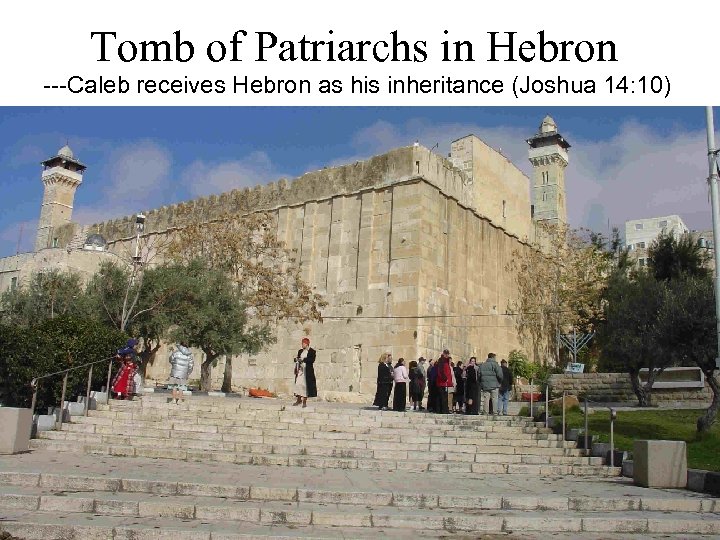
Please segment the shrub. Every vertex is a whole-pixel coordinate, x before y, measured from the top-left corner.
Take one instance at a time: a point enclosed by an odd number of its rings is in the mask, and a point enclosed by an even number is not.
[[[32,399],[31,380],[36,377],[112,356],[117,349],[123,345],[127,337],[124,333],[95,320],[66,316],[41,321],[33,326],[19,327],[0,325],[0,342],[2,346],[4,361],[0,363],[0,385],[5,406],[29,407]],[[59,375],[40,381],[36,409],[58,405],[61,397],[63,376]],[[78,395],[84,394],[87,382],[88,369],[80,369],[69,373],[66,400],[72,400]],[[92,386],[97,389],[106,384],[107,364],[102,362],[94,367]]]
[[[514,376],[524,378],[528,380],[533,379],[538,367],[536,363],[529,361],[527,354],[519,350],[514,350],[509,353],[508,360],[508,364]]]

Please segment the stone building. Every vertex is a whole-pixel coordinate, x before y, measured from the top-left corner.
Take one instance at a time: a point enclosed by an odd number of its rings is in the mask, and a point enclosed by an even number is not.
[[[525,250],[534,233],[529,180],[513,163],[472,134],[454,141],[447,159],[417,144],[392,150],[367,160],[307,173],[297,178],[146,211],[145,235],[163,235],[186,219],[205,221],[229,213],[270,212],[276,220],[278,237],[297,255],[304,278],[327,300],[323,324],[289,325],[278,329],[277,342],[262,353],[233,359],[233,382],[236,388],[258,386],[288,394],[292,381],[292,360],[303,336],[308,335],[318,352],[316,371],[321,398],[364,399],[374,392],[378,357],[387,350],[397,358],[436,357],[446,347],[458,358],[485,357],[491,351],[504,358],[514,348],[522,348],[512,316],[504,315],[509,302],[515,298],[514,278],[505,268],[515,252]],[[118,257],[132,250],[135,233],[135,216],[82,227],[69,221],[72,204],[71,189],[78,187],[81,164],[67,148],[46,162],[45,195],[36,253],[0,259],[0,288],[47,265],[67,258],[65,265],[92,272],[102,257]],[[546,116],[537,135],[529,140],[531,161],[535,170],[532,192],[538,219],[566,221],[564,174],[568,147],[552,119]],[[169,369],[162,349],[156,362],[148,368],[148,379],[166,381]],[[221,358],[214,374],[221,378],[224,362]]]
[[[679,215],[675,215],[643,219],[631,220],[625,222],[625,244],[629,251],[629,255],[632,261],[640,267],[646,266],[648,262],[648,249],[661,233],[671,234],[677,238],[690,231],[689,230]]]

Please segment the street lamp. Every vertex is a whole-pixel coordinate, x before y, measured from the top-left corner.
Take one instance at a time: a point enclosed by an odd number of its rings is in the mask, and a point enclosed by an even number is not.
[[[135,225],[136,233],[136,237],[135,254],[133,258],[134,264],[139,265],[141,264],[141,258],[139,253],[139,249],[140,235],[144,232],[146,216],[139,212],[136,216]]]
[[[720,151],[715,145],[713,108],[709,105],[706,109],[707,137],[709,174],[708,181],[710,189],[713,230],[713,246],[715,265],[714,287],[715,293],[716,315],[716,337],[718,338],[716,362],[716,368],[720,370],[720,275],[717,273],[720,272],[720,204],[718,190],[718,182],[720,170],[720,166],[718,166],[718,154]]]

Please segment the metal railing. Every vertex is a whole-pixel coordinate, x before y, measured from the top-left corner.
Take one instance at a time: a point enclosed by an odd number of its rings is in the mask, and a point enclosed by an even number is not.
[[[617,411],[613,408],[606,405],[600,402],[597,402],[584,398],[584,449],[590,453],[589,442],[589,419],[588,404],[593,403],[609,410],[610,418],[609,437],[610,451],[610,467],[614,467],[615,456],[614,439],[614,423],[617,418]],[[562,423],[561,427],[562,439],[564,442],[566,438],[566,403],[567,391],[563,391],[562,398]],[[549,408],[549,392],[550,394],[549,384],[545,386],[545,408],[544,412],[545,420],[545,427],[548,428]],[[533,409],[533,393],[531,390],[530,395],[530,416],[534,418]]]
[[[32,379],[30,384],[33,389],[33,393],[31,405],[31,413],[34,417],[40,381],[49,378],[59,375],[64,375],[62,391],[59,410],[56,420],[56,429],[61,429],[64,419],[65,401],[67,388],[68,376],[70,372],[89,367],[85,400],[84,405],[84,416],[88,416],[93,371],[93,367],[97,364],[108,362],[107,379],[106,389],[107,397],[106,403],[109,404],[110,394],[110,380],[112,372],[112,366],[116,356],[103,359],[40,376]]]
[[[590,400],[585,396],[584,403],[584,426],[585,424],[584,435],[585,440],[584,443],[585,449],[588,450],[589,439],[588,416],[589,416],[588,407],[588,403],[592,403],[608,409],[610,417],[609,437],[610,449],[610,467],[614,467],[614,456],[615,452],[614,443],[614,423],[617,418],[617,411],[613,408],[608,406],[603,403]]]

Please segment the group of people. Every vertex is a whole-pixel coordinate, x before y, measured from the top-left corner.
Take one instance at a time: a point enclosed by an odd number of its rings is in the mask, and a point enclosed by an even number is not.
[[[118,350],[115,355],[115,360],[119,361],[119,366],[111,384],[111,391],[115,399],[124,400],[130,400],[137,395],[142,384],[142,378],[140,373],[141,361],[137,353],[138,339],[129,339],[124,347]],[[193,351],[183,342],[176,344],[170,352],[169,361],[171,368],[168,387],[172,392],[172,399],[177,404],[180,400],[184,400],[184,393],[188,388],[188,379],[194,368]]]
[[[391,352],[383,353],[378,361],[377,390],[373,404],[383,410],[389,410],[390,395],[393,395],[392,411],[405,411],[410,403],[413,411],[426,411],[442,414],[456,413],[508,415],[508,405],[513,384],[513,375],[504,359],[498,364],[495,353],[489,353],[485,362],[477,362],[475,357],[470,357],[465,366],[462,361],[454,362],[446,348],[437,360],[427,360],[422,357],[406,366],[404,358],[399,358],[394,365]],[[309,338],[302,338],[302,345],[294,359],[294,382],[293,393],[297,401],[292,405],[306,407],[308,398],[317,397],[317,385],[314,368],[317,353],[310,345]],[[137,392],[140,363],[136,350],[138,341],[130,338],[124,348],[117,351],[116,358],[121,364],[110,386],[116,399],[131,399]],[[182,399],[194,366],[192,353],[185,343],[179,343],[171,352],[169,359],[171,369],[168,387],[172,390],[172,399],[177,403]],[[422,406],[427,391],[426,407]]]
[[[495,353],[489,353],[485,362],[477,362],[476,357],[471,357],[465,366],[461,360],[456,363],[452,360],[449,350],[445,349],[440,357],[435,361],[421,357],[416,361],[412,360],[406,368],[404,358],[399,358],[393,366],[392,353],[383,353],[378,361],[377,390],[373,404],[383,410],[389,410],[390,395],[394,390],[392,411],[405,411],[410,402],[413,411],[425,410],[422,404],[427,389],[427,411],[441,414],[462,413],[471,415],[486,414],[508,415],[508,405],[513,384],[513,375],[504,359],[498,364]]]

